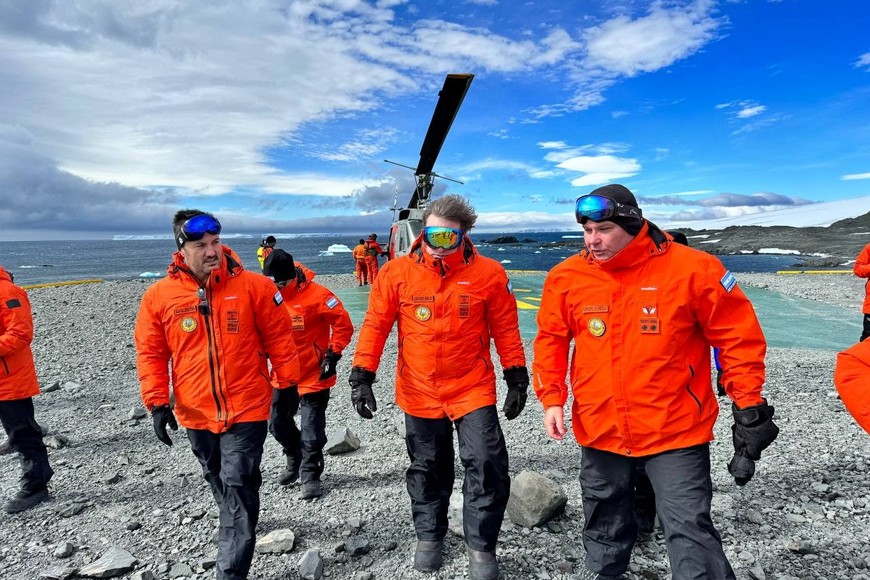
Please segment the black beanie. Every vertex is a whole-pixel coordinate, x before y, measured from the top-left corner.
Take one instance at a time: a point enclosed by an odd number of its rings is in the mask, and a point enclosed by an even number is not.
[[[634,195],[629,189],[622,185],[618,184],[610,184],[592,191],[590,195],[596,195],[608,197],[623,205],[638,208],[638,204]],[[640,218],[632,218],[621,216],[614,216],[603,221],[611,221],[619,226],[632,236],[636,236],[641,230],[643,226],[644,220]]]
[[[276,249],[265,259],[263,271],[265,275],[272,277],[275,282],[289,282],[295,279],[297,275],[295,264],[292,256],[282,249]]]

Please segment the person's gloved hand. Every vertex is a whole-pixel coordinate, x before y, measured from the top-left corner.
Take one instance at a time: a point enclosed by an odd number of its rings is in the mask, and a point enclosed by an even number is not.
[[[527,369],[524,365],[523,367],[512,367],[504,370],[503,377],[508,387],[508,392],[506,396],[503,408],[503,412],[508,420],[512,420],[518,416],[524,408],[527,401],[527,391],[529,383],[529,378]]]
[[[336,375],[336,369],[337,363],[342,357],[342,355],[334,353],[331,349],[328,349],[321,364],[321,373],[318,380],[324,380]]]
[[[167,424],[173,431],[177,431],[178,427],[175,417],[169,405],[167,404],[153,408],[151,412],[152,416],[154,430],[157,437],[161,442],[168,446],[172,446],[173,442],[166,431]]]
[[[369,419],[373,418],[373,414],[377,409],[376,403],[372,388],[372,385],[375,380],[375,373],[366,369],[359,367],[353,367],[349,377],[349,383],[351,387],[351,399],[354,407],[359,415],[364,418]]]
[[[765,402],[742,410],[732,403],[732,409],[734,420],[732,427],[732,436],[735,453],[727,468],[739,486],[743,486],[753,477],[755,468],[755,461],[759,460],[762,452],[776,439],[779,433],[779,429],[773,421],[774,408]]]
[[[299,401],[298,386],[292,383],[289,387],[282,389],[274,389],[274,395],[273,400],[275,415],[280,418],[291,417],[295,414],[298,409]]]

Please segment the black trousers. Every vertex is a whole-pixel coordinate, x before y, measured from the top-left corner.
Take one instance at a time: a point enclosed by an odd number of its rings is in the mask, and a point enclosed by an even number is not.
[[[586,565],[592,571],[601,574],[618,576],[627,570],[632,548],[637,538],[637,528],[633,512],[634,486],[638,461],[643,461],[645,470],[654,489],[656,507],[668,550],[673,580],[733,580],[735,576],[722,548],[721,538],[713,525],[710,513],[712,497],[709,444],[705,444],[637,459],[586,447],[582,449],[581,477],[585,522],[583,541],[586,552]]]
[[[255,534],[260,508],[259,489],[262,482],[260,466],[267,429],[267,421],[236,423],[227,432],[216,434],[206,430],[186,430],[192,450],[202,466],[204,478],[210,485],[219,510],[219,529],[217,562],[216,567],[218,580],[243,580],[247,578],[255,547]]]
[[[863,341],[870,336],[870,314],[864,314],[863,319],[863,327],[862,332],[859,343]]]
[[[284,452],[296,465],[300,465],[300,481],[304,483],[315,480],[319,480],[324,469],[323,449],[327,441],[326,430],[326,411],[330,397],[330,390],[326,389],[301,396],[296,396],[295,404],[286,409],[279,409],[277,402],[277,389],[274,389],[269,427],[269,431],[282,447]],[[300,419],[301,431],[296,425],[294,418],[301,405]]]
[[[417,538],[426,541],[439,541],[445,537],[448,526],[447,514],[455,476],[454,466],[453,427],[457,430],[460,459],[465,471],[463,486],[463,526],[466,543],[473,549],[479,551],[494,551],[510,493],[510,481],[507,449],[495,406],[488,406],[469,413],[453,422],[449,418],[429,419],[405,415],[406,445],[411,462],[406,474],[406,485],[411,500],[412,512]]]
[[[42,430],[35,420],[33,400],[29,397],[24,399],[0,401],[0,421],[8,437],[11,448],[20,454],[20,460],[22,471],[21,483],[24,490],[31,491],[38,491],[44,489],[53,475],[53,471],[49,464],[47,451],[42,439],[43,435]]]
[[[634,495],[634,512],[637,518],[645,518],[650,520],[654,519],[656,514],[655,501],[655,493],[651,482],[646,473],[645,462],[642,458],[637,464],[635,476]]]

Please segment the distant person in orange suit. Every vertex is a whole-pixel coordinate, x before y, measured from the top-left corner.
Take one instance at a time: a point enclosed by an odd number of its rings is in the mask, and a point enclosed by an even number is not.
[[[354,247],[352,254],[355,261],[355,274],[359,287],[368,283],[368,267],[366,263],[366,247],[364,239],[360,239],[358,245]]]
[[[373,284],[377,276],[379,263],[378,262],[379,256],[385,255],[384,251],[377,241],[377,234],[373,233],[369,235],[368,239],[365,243],[366,249],[366,254],[365,261],[367,269],[368,283]]]
[[[856,259],[853,269],[854,274],[859,277],[867,279],[865,286],[865,298],[862,309],[863,313],[863,329],[860,337],[860,341],[864,341],[870,334],[870,244],[867,244],[861,251]]]

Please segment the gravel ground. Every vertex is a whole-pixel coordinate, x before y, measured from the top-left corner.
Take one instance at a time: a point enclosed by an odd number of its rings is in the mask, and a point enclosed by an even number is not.
[[[155,439],[149,419],[129,418],[139,401],[131,332],[139,300],[149,282],[139,280],[30,290],[36,325],[35,354],[42,387],[58,382],[61,388],[36,397],[37,421],[68,444],[49,453],[53,467],[52,500],[28,512],[0,519],[0,578],[32,580],[53,567],[75,570],[118,546],[138,559],[137,572],[152,571],[158,577],[211,578],[203,569],[213,558],[217,510],[184,435],[174,433],[175,446],[167,449]],[[769,350],[767,396],[775,407],[781,436],[759,463],[755,480],[739,489],[725,471],[730,454],[730,412],[724,402],[713,445],[714,518],[739,579],[870,579],[870,438],[849,418],[831,385],[835,352],[774,348]],[[264,458],[260,535],[287,527],[296,534],[296,549],[284,555],[255,554],[251,578],[299,578],[298,562],[307,549],[319,548],[326,577],[341,579],[449,579],[466,577],[463,539],[450,533],[443,571],[425,575],[411,570],[414,536],[403,478],[407,460],[402,437],[402,413],[391,403],[395,342],[389,342],[375,389],[380,409],[374,421],[363,421],[351,409],[346,381],[340,379],[327,414],[328,432],[346,426],[359,436],[363,446],[355,453],[327,457],[322,499],[301,501],[298,487],[282,487],[275,482],[282,466],[279,445],[269,438]],[[505,521],[498,547],[503,579],[569,579],[582,563],[581,531],[583,522],[578,479],[579,449],[573,441],[551,442],[541,427],[542,407],[533,400],[517,420],[503,423],[514,475],[526,469],[542,473],[561,485],[570,499],[564,513],[542,529],[524,529]],[[864,294],[860,281],[851,276],[739,274],[741,283],[844,306],[857,309]],[[635,546],[628,580],[669,578],[667,558],[660,532]],[[0,456],[0,491],[6,497],[16,490],[19,471],[15,455]],[[351,276],[319,276],[318,281],[335,289],[355,284]],[[339,362],[339,377],[348,376],[351,354]],[[343,547],[354,540],[365,554],[351,556]]]

